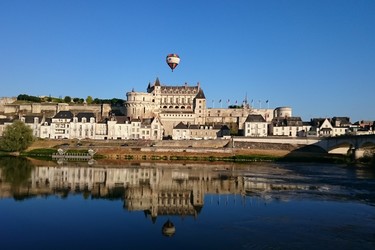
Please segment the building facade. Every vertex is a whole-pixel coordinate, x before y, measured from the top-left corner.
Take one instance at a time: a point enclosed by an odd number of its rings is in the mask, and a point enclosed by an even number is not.
[[[248,116],[245,122],[244,131],[244,135],[247,136],[259,137],[263,137],[268,135],[268,125],[266,121],[262,115],[248,115]]]

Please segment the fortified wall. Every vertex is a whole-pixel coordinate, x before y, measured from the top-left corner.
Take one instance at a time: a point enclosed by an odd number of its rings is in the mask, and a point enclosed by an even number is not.
[[[16,101],[18,99],[15,97],[4,97],[0,98],[0,112],[4,112],[5,106],[5,105],[10,104]]]
[[[7,103],[3,104],[0,104],[0,111],[2,111],[4,115],[32,114],[44,114],[48,117],[52,117],[56,114],[61,111],[71,111],[72,113],[87,112],[91,112],[95,114],[98,120],[100,119],[108,117],[112,110],[111,105],[109,104],[93,104],[89,105],[85,104],[77,105],[78,104],[56,103],[30,103],[22,104]]]

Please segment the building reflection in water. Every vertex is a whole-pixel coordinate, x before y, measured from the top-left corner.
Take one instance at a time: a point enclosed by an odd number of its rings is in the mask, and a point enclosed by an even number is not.
[[[20,196],[26,197],[56,195],[63,197],[76,193],[82,194],[84,198],[119,199],[124,200],[123,207],[129,211],[142,211],[154,223],[158,216],[190,216],[197,218],[204,205],[204,196],[208,194],[215,194],[221,196],[235,195],[246,196],[255,196],[265,200],[270,199],[289,200],[289,195],[279,191],[275,197],[275,191],[292,190],[314,190],[332,188],[324,185],[315,185],[306,181],[300,182],[290,180],[290,170],[275,167],[270,174],[270,166],[264,169],[260,166],[242,166],[225,165],[169,164],[142,163],[138,165],[118,166],[99,166],[91,167],[87,165],[58,165],[33,167],[26,182],[24,181],[15,189],[14,184],[7,181],[13,179],[5,176],[5,166],[0,166],[0,198]],[[169,219],[162,228],[163,235],[172,235],[176,232],[173,224]]]

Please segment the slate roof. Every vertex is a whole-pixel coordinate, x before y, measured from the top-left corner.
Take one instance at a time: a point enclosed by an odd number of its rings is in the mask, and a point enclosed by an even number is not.
[[[197,99],[205,99],[206,98],[202,89],[199,89],[199,90],[196,96]]]
[[[78,118],[78,122],[82,122],[82,118],[86,118],[86,121],[90,121],[90,118],[94,117],[95,119],[95,117],[94,113],[90,112],[81,112],[77,114],[76,117]]]
[[[327,118],[312,118],[311,121],[311,125],[319,127],[325,120]]]
[[[154,86],[161,86],[160,83],[159,79],[157,76]]]
[[[53,118],[60,119],[72,119],[73,117],[73,113],[69,111],[61,111],[57,113]]]
[[[341,127],[345,126],[349,126],[351,125],[350,118],[348,117],[333,117],[332,120],[332,125]]]
[[[126,116],[116,116],[114,117],[118,124],[124,124],[128,122],[129,124],[130,122],[130,118]]]
[[[37,118],[38,118],[38,122],[40,123],[42,121],[43,117],[44,116],[23,116],[24,120],[25,118],[25,123],[34,123],[34,119]]]
[[[285,117],[286,125],[287,126],[302,126],[303,124],[301,117],[287,117],[286,119]]]
[[[186,129],[189,127],[187,125],[182,122],[181,122],[174,127],[176,129]]]
[[[152,122],[154,118],[146,118],[148,119],[143,119],[141,123],[143,126],[147,126],[151,125]]]
[[[0,124],[3,125],[6,123],[10,123],[14,121],[15,121],[15,119],[5,118],[1,119],[0,120]]]
[[[255,115],[248,115],[248,116],[245,122],[266,122],[266,120],[262,117],[264,116],[257,114],[253,114]]]
[[[47,123],[49,126],[52,122],[52,118],[45,118],[44,124],[45,123]]]

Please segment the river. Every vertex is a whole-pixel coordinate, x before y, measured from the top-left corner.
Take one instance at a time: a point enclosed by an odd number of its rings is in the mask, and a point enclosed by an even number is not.
[[[35,164],[28,159],[2,157],[0,161],[0,212],[1,230],[0,239],[1,249],[194,249],[368,249],[375,249],[375,170],[367,167],[309,163],[187,164],[171,163],[145,163],[122,165],[104,165],[99,162],[93,164],[65,162],[39,162]]]

